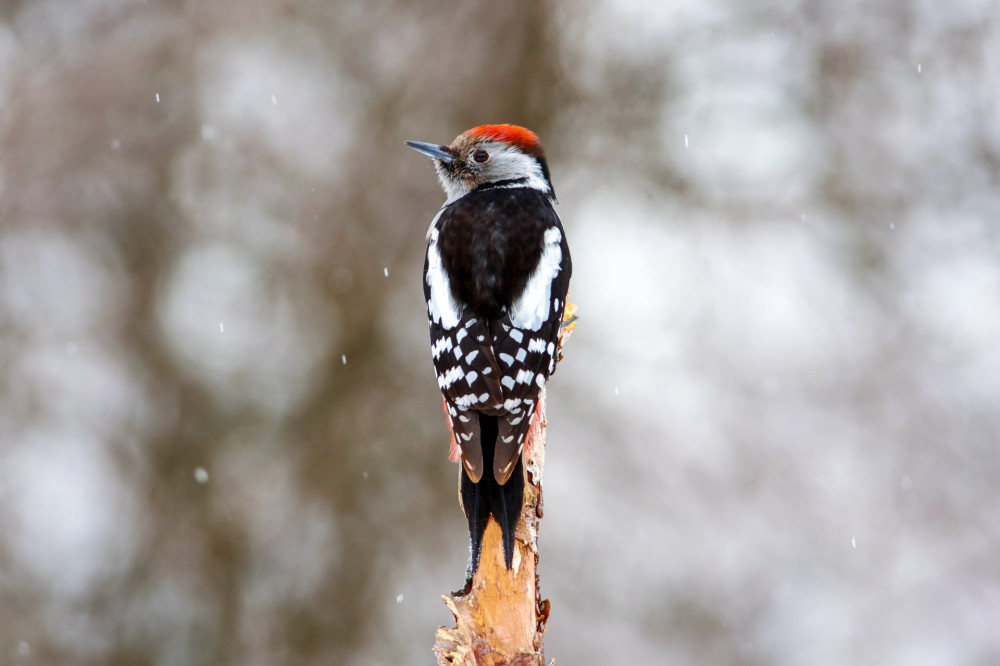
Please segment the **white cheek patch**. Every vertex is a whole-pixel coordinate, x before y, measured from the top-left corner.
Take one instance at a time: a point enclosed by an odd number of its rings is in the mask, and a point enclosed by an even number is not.
[[[537,160],[523,153],[519,150],[499,143],[494,143],[489,149],[492,155],[493,167],[492,175],[494,181],[526,179],[522,182],[504,187],[528,187],[550,194],[550,188],[544,177],[541,166]]]
[[[511,323],[517,328],[537,331],[548,318],[552,306],[551,295],[551,284],[559,272],[562,259],[561,241],[562,235],[558,227],[552,227],[545,231],[543,251],[538,265],[528,281],[524,290],[513,306],[510,313]]]
[[[438,322],[446,329],[454,328],[458,324],[460,313],[456,302],[451,292],[449,279],[443,268],[440,252],[437,247],[438,229],[431,227],[427,255],[428,267],[426,277],[430,292],[428,307],[429,315],[434,322]]]

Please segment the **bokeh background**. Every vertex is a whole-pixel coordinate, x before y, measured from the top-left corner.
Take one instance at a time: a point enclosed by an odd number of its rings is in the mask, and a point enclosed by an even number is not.
[[[429,161],[404,147],[404,139],[446,142],[473,124],[510,121],[532,127],[545,142],[575,265],[573,292],[582,319],[552,384],[541,568],[543,592],[553,603],[546,653],[561,664],[947,665],[1000,663],[1000,12],[994,1],[910,2],[767,0],[534,2],[7,0],[0,16],[0,664],[129,665],[430,664],[434,629],[451,620],[438,596],[461,585],[468,548],[429,352],[420,279],[425,228],[443,199]]]

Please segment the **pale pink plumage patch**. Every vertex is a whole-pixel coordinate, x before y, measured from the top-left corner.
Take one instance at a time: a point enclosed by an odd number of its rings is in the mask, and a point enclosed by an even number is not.
[[[523,455],[529,460],[533,454],[534,445],[537,440],[542,434],[542,400],[538,399],[526,438]]]

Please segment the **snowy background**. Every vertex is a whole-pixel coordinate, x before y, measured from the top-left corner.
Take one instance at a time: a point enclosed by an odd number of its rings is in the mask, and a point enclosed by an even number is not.
[[[512,121],[536,129],[546,146],[576,269],[572,290],[582,320],[552,385],[541,568],[543,592],[553,603],[546,653],[561,664],[943,665],[1000,664],[1000,7],[991,0],[953,2],[696,1],[450,2],[14,0],[0,12],[0,664],[128,665],[430,664],[434,628],[451,620],[438,596],[461,585],[468,547],[429,353],[420,282],[424,233],[443,196],[428,161],[404,147],[404,139],[445,142],[475,124]]]

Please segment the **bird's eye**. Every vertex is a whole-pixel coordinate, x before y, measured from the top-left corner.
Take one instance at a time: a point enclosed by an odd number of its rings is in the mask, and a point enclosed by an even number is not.
[[[473,159],[478,163],[482,163],[486,162],[489,158],[489,154],[484,150],[481,149],[476,151],[473,155]]]

